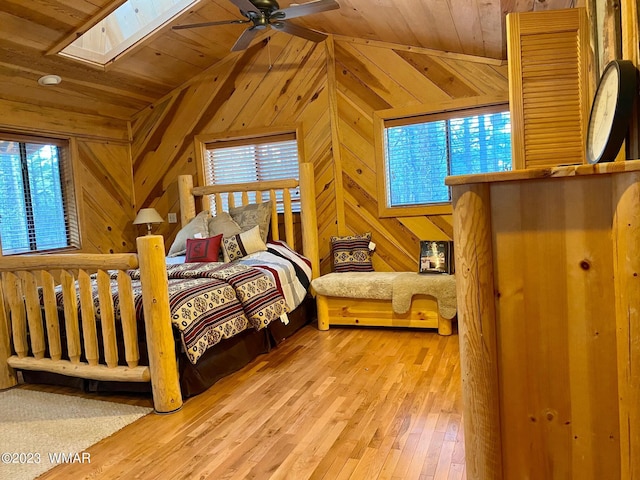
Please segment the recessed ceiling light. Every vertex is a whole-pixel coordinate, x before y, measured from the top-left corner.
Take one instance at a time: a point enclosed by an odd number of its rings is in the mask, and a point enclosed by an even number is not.
[[[61,77],[57,75],[44,75],[38,79],[38,83],[41,85],[46,86],[57,85],[61,83]]]

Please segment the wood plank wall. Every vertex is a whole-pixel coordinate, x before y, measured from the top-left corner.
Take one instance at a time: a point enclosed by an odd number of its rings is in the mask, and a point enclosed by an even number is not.
[[[417,105],[431,105],[453,99],[468,98],[471,106],[475,96],[508,94],[507,66],[473,57],[404,50],[381,44],[356,42],[337,39],[335,45],[336,94],[338,110],[339,149],[343,192],[338,201],[343,204],[344,220],[338,224],[343,235],[370,231],[377,248],[373,258],[375,269],[383,271],[417,271],[420,239],[451,240],[453,235],[451,215],[416,216],[378,219],[378,202],[386,200],[378,198],[376,183],[377,173],[374,151],[373,115],[374,111]],[[327,232],[321,232],[321,245],[327,242]]]
[[[296,124],[302,125],[304,148],[302,161],[313,162],[316,178],[317,211],[322,274],[331,270],[329,238],[333,235],[371,232],[377,248],[374,258],[375,269],[383,271],[417,270],[419,239],[452,239],[452,221],[450,215],[379,219],[377,213],[376,169],[374,157],[372,113],[377,110],[463,98],[491,95],[508,95],[507,67],[494,61],[465,56],[418,52],[387,45],[336,38],[319,45],[278,33],[244,51],[233,54],[132,119],[132,154],[137,208],[155,207],[165,219],[168,212],[178,212],[176,176],[185,173],[196,175],[193,136]],[[165,223],[158,228],[169,246],[179,226]]]
[[[134,217],[134,196],[129,135],[129,125],[127,121],[96,115],[83,114],[0,99],[0,109],[3,113],[0,123],[0,131],[49,135],[72,140],[75,146],[73,171],[75,180],[81,232],[82,253],[135,252],[135,238],[138,233],[131,223]]]
[[[81,213],[80,222],[82,230],[82,250],[86,252],[109,253],[136,252],[135,238],[145,232],[132,224],[136,214],[131,165],[131,149],[129,143],[121,143],[113,141],[93,139],[81,139],[77,141],[78,157],[76,164],[76,175],[80,180],[80,195]]]
[[[378,247],[373,259],[376,270],[416,270],[419,239],[452,239],[452,223],[450,215],[378,219],[372,116],[376,110],[437,102],[445,100],[508,92],[506,66],[472,57],[400,49],[396,46],[338,38],[318,45],[284,34],[275,34],[244,51],[232,55],[132,118],[130,143],[127,122],[104,117],[74,114],[1,100],[3,111],[10,112],[0,126],[3,130],[39,132],[76,138],[77,160],[74,171],[78,182],[83,246],[85,252],[115,252],[134,251],[134,238],[144,230],[130,225],[138,208],[155,206],[163,217],[179,210],[175,179],[179,173],[196,174],[193,136],[200,134],[226,133],[240,130],[300,125],[304,136],[302,160],[313,163],[316,177],[317,210],[322,273],[331,271],[329,239],[331,235],[371,232]],[[179,226],[166,223],[157,228],[169,246]]]
[[[154,105],[144,110],[132,120],[133,143],[132,148],[135,190],[139,208],[154,206],[165,219],[169,212],[179,212],[176,179],[178,174],[197,174],[194,146],[194,135],[211,135],[268,128],[276,130],[300,125],[304,141],[301,161],[312,162],[315,168],[317,205],[323,222],[322,229],[335,228],[335,206],[329,101],[327,85],[327,63],[324,44],[316,44],[283,34],[274,34],[269,39],[258,42],[245,51],[231,54],[225,59]],[[179,229],[178,225],[164,223],[159,228],[169,246]]]

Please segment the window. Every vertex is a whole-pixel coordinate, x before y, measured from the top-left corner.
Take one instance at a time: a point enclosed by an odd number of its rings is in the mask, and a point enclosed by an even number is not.
[[[204,160],[204,174],[205,184],[212,185],[267,181],[282,179],[299,178],[298,150],[296,137],[295,133],[287,133],[254,138],[205,143],[206,152]],[[300,194],[298,189],[291,192],[292,208],[294,212],[300,212]],[[234,201],[237,206],[241,204],[240,194],[236,194]],[[277,199],[278,203],[282,203],[282,192],[278,192]],[[210,199],[212,211],[215,206],[215,200],[212,195]],[[225,203],[222,208],[227,209],[226,199],[222,199]],[[255,201],[254,193],[249,200]],[[281,205],[278,211],[283,211]]]
[[[127,0],[114,11],[81,35],[58,54],[77,60],[104,66],[133,45],[153,32],[164,24],[192,6],[199,0],[165,0],[161,1],[147,0]]]
[[[443,183],[446,176],[511,170],[511,133],[508,106],[498,105],[450,112],[384,120],[383,129],[384,165],[384,194],[387,209],[448,204],[451,200],[450,189]]]
[[[68,143],[62,140],[0,134],[0,237],[3,255],[53,250],[79,246],[79,238]]]

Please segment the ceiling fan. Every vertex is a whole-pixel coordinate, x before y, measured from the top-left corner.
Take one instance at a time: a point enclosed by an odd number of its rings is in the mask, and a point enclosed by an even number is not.
[[[173,26],[172,29],[176,30],[219,25],[236,24],[253,24],[243,32],[232,47],[231,51],[238,51],[246,49],[259,31],[263,30],[269,26],[276,30],[285,32],[315,42],[320,42],[327,38],[325,34],[287,22],[288,19],[309,15],[339,8],[339,4],[334,0],[315,0],[301,4],[293,4],[281,10],[276,0],[229,0],[240,9],[240,13],[246,18],[242,20],[235,20],[217,21]]]

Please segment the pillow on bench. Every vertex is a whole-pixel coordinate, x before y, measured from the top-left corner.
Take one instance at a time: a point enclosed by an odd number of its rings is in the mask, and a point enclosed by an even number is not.
[[[333,255],[333,262],[334,272],[374,272],[371,257],[372,253],[369,247],[371,240],[371,232],[360,235],[344,236],[339,237],[333,236],[330,238]]]

